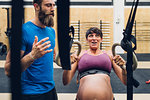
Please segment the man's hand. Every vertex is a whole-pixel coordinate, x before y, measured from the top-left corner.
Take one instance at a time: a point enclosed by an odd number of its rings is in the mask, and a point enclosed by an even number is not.
[[[52,51],[52,49],[49,50],[45,50],[51,46],[50,41],[47,41],[49,39],[49,37],[47,37],[38,42],[38,37],[37,36],[35,36],[35,39],[32,47],[32,51],[30,52],[30,55],[32,55],[32,57],[33,59],[37,59],[43,56],[43,55],[45,55],[46,53],[48,53]],[[46,41],[46,42],[45,42]]]

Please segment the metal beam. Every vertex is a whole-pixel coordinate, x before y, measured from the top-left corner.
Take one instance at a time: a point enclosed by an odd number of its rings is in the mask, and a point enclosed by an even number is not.
[[[11,86],[12,100],[21,100],[21,81],[20,83],[21,79],[21,70],[20,57],[21,41],[22,25],[22,24],[24,17],[23,0],[12,0],[11,4],[12,6],[12,24],[11,28],[12,26],[11,45],[11,72],[10,70],[11,74]]]

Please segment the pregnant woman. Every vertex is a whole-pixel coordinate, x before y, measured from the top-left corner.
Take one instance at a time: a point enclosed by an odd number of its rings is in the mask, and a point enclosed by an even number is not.
[[[103,51],[99,48],[103,38],[103,34],[102,34],[101,30],[95,27],[91,27],[86,33],[86,39],[89,46],[89,49],[85,51],[82,51],[78,57],[75,54],[74,56],[75,60],[71,67],[71,70],[64,70],[63,75],[63,84],[66,85],[71,81],[76,71],[78,70],[79,74],[79,88],[77,93],[76,100],[114,100],[114,98],[110,81],[110,77],[111,69],[113,69],[116,74],[122,82],[122,83],[126,85],[126,80],[127,76],[126,75],[126,71],[120,68],[122,67],[119,67],[125,64],[125,61],[118,55],[117,54],[114,58],[112,55],[109,51]]]

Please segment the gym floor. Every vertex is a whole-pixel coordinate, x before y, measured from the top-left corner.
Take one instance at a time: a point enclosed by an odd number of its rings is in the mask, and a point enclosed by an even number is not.
[[[144,82],[150,79],[150,61],[139,61],[137,70],[133,72],[135,79],[139,80],[140,86],[137,88],[134,87],[133,90],[134,94],[133,95],[133,100],[148,100],[146,99],[150,98],[150,84],[147,84]],[[77,73],[69,85],[65,86],[63,86],[62,81],[62,74],[63,70],[58,66],[54,63],[54,79],[56,84],[56,88],[58,95],[59,100],[75,100],[76,94],[78,87],[78,85],[76,83],[76,79]],[[6,77],[4,73],[4,66],[5,60],[0,60],[0,100],[10,100],[11,96],[11,94],[9,88],[9,78]],[[126,90],[126,86],[125,86],[122,84],[112,70],[111,77],[111,81],[112,87],[114,94],[116,100],[125,100],[127,99]]]

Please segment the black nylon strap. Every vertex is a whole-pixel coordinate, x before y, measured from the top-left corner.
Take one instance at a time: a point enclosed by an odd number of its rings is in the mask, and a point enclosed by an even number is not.
[[[59,52],[60,60],[62,68],[62,69],[69,70],[71,69],[70,56],[70,45],[71,37],[69,35],[69,30],[70,32],[69,25],[69,7],[70,3],[69,0],[57,0],[57,19],[58,25],[57,23],[58,27],[57,25],[58,31],[58,38]]]
[[[133,86],[137,87],[139,86],[139,82],[135,79],[133,77],[133,71],[132,67],[133,63],[133,53],[135,49],[136,51],[136,38],[132,35],[131,35],[132,33],[133,25],[136,13],[137,8],[139,1],[139,0],[136,1],[136,4],[135,1],[136,0],[134,0],[131,11],[129,17],[128,22],[126,28],[123,33],[124,36],[121,42],[121,46],[127,53],[127,61],[126,65],[127,73],[127,100],[133,100]],[[134,45],[134,47],[132,47],[132,42]],[[135,9],[134,6],[134,4],[135,5]],[[134,11],[133,10],[134,7]]]
[[[74,35],[74,27],[72,26],[71,25],[69,33],[73,33],[72,34],[72,35],[70,42],[70,47],[69,45],[70,49],[69,47],[70,51],[73,43]],[[70,34],[70,35],[71,35],[71,34]]]

